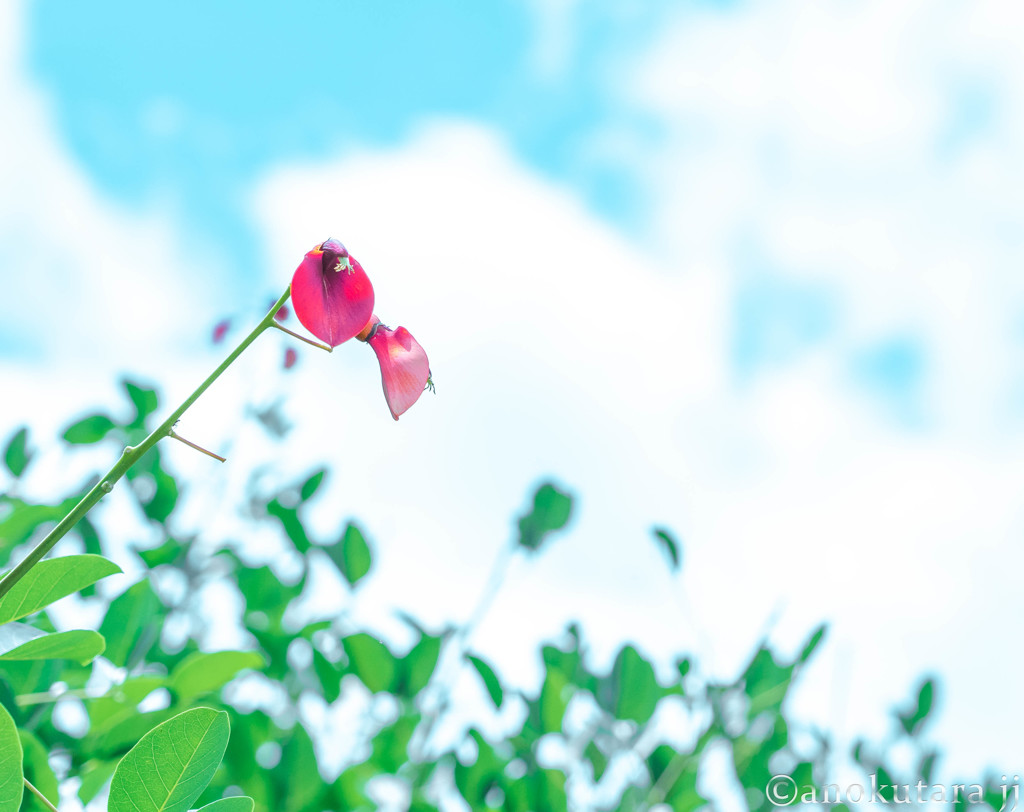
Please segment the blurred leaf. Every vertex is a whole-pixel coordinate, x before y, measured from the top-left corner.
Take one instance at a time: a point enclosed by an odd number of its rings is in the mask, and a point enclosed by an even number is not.
[[[166,681],[166,677],[153,675],[142,675],[135,677],[129,677],[123,683],[111,686],[105,695],[87,701],[86,706],[93,734],[97,734],[106,729],[110,720],[122,717],[127,712],[134,715],[136,706],[154,691],[164,686]],[[132,738],[139,738],[149,728],[147,728]]]
[[[587,745],[584,751],[584,757],[591,763],[595,782],[600,780],[604,773],[609,761],[608,757],[598,748],[594,741],[590,741]]]
[[[253,812],[254,807],[254,803],[253,799],[246,796],[233,796],[215,801],[200,808],[197,812]]]
[[[122,382],[128,396],[135,408],[135,416],[127,428],[132,429],[144,429],[146,418],[158,408],[159,403],[157,394],[155,390],[140,385],[129,380],[123,380]]]
[[[661,696],[661,691],[652,666],[633,646],[627,645],[620,650],[616,658],[612,671],[615,701],[614,712],[617,718],[634,721],[642,725],[650,719]]]
[[[924,681],[919,689],[915,708],[897,715],[905,732],[912,736],[917,734],[930,713],[932,709],[934,697],[934,680],[930,678]]]
[[[25,730],[19,731],[23,751],[24,771],[24,777],[36,787],[49,801],[55,805],[59,802],[59,787],[57,778],[48,761],[48,751],[41,741],[33,734]],[[23,812],[30,810],[43,810],[47,809],[32,794],[26,793],[22,808]]]
[[[237,676],[244,669],[261,669],[266,664],[263,656],[256,652],[230,651],[221,651],[206,653],[196,652],[181,662],[170,675],[168,686],[184,705],[192,700],[207,693],[217,691]]]
[[[86,763],[80,773],[81,783],[77,794],[82,804],[87,804],[102,790],[113,775],[117,762],[110,760],[97,760],[93,759]]]
[[[372,565],[372,558],[370,549],[362,533],[356,525],[350,523],[346,528],[344,535],[339,542],[326,548],[326,552],[349,584],[353,587],[368,573]]]
[[[187,546],[173,538],[169,537],[159,546],[149,550],[140,550],[136,551],[147,567],[151,569],[164,564],[173,564],[181,560],[187,551]]]
[[[918,771],[920,777],[927,784],[931,783],[935,765],[938,755],[937,751],[931,749],[922,759]]]
[[[477,745],[477,757],[471,765],[465,765],[460,762],[456,762],[454,771],[455,783],[463,797],[472,809],[487,808],[485,797],[494,786],[502,787],[507,761],[498,757],[492,745],[475,729],[470,729],[469,735]]]
[[[377,773],[372,764],[367,761],[347,768],[343,771],[333,785],[333,793],[341,810],[376,809],[376,805],[371,803],[365,789],[366,785]]]
[[[0,625],[31,615],[58,600],[121,570],[117,565],[105,558],[95,555],[73,555],[42,560],[26,573],[4,597],[0,598]]]
[[[32,456],[27,447],[28,429],[24,427],[16,432],[7,443],[4,453],[4,462],[9,471],[16,477],[21,476]]]
[[[326,474],[326,469],[320,469],[307,479],[300,488],[300,501],[304,502],[309,500],[317,491],[320,487]]]
[[[177,715],[147,733],[118,764],[112,779],[108,806],[109,812],[186,812],[211,780],[224,755],[229,736],[228,713],[207,708],[197,708]]]
[[[894,799],[894,788],[893,786],[896,782],[893,777],[884,768],[880,766],[875,773],[874,778],[877,783],[878,790],[877,795],[887,803],[892,803]],[[805,766],[809,772],[810,765],[805,763],[798,766],[797,771],[794,771],[794,779],[797,780],[797,784],[802,793],[803,785],[796,773]]]
[[[519,531],[518,545],[532,551],[538,550],[548,534],[562,529],[569,521],[572,509],[572,497],[556,488],[553,484],[547,483],[540,486],[535,493],[531,512],[520,518],[518,523]]]
[[[561,732],[564,715],[572,692],[570,683],[562,672],[549,669],[542,685],[539,700],[541,730],[545,733],[554,733]]]
[[[49,522],[57,523],[67,515],[79,501],[84,493],[75,495],[55,504],[34,504],[6,495],[0,495],[0,553],[8,553],[16,547],[28,540],[38,527]]]
[[[480,658],[472,655],[467,655],[467,659],[471,662],[483,681],[487,691],[496,708],[500,708],[503,702],[504,694],[503,688],[498,678],[490,666]]]
[[[672,571],[678,571],[680,566],[681,561],[679,544],[667,529],[655,527],[653,531],[655,537],[660,543],[659,545],[668,558]]]
[[[131,658],[145,655],[156,640],[155,632],[163,622],[162,607],[148,580],[142,580],[131,587],[110,603],[100,627],[100,632],[107,641],[106,658],[119,667],[126,667]]]
[[[290,602],[301,594],[305,581],[304,577],[295,584],[286,586],[268,566],[254,568],[245,566],[233,553],[221,553],[232,558],[237,564],[235,577],[245,600],[247,612],[251,614],[259,612],[265,614],[273,626],[277,625],[283,616]],[[246,620],[252,631],[251,617]]]
[[[75,630],[41,635],[10,648],[6,648],[0,639],[0,660],[11,661],[28,660],[67,659],[83,664],[90,662],[104,651],[104,638],[96,632],[89,630]],[[9,624],[0,628],[1,631],[20,624]]]
[[[692,754],[678,752],[668,745],[659,745],[646,760],[652,779],[655,783],[661,782],[664,787],[663,802],[672,809],[681,811],[696,809],[705,805],[706,801],[697,790],[697,774],[699,759],[694,758]]]
[[[342,643],[349,661],[348,670],[356,675],[371,692],[375,693],[392,690],[397,673],[396,660],[384,643],[365,633],[360,633],[343,638]]]
[[[93,414],[74,423],[65,429],[62,436],[65,441],[72,444],[90,444],[98,442],[105,438],[108,433],[117,426],[108,416],[101,414]]]
[[[155,446],[147,451],[135,465],[125,473],[132,485],[132,489],[145,515],[152,520],[164,524],[177,505],[179,492],[176,480],[163,468],[160,448]]]
[[[339,698],[341,681],[343,673],[318,650],[314,648],[313,653],[313,667],[322,688],[324,698],[329,704],[334,702]]]
[[[308,734],[301,724],[296,724],[292,729],[291,735],[283,749],[279,770],[285,781],[279,788],[280,792],[276,809],[286,812],[301,812],[311,807],[324,788],[323,782],[318,770],[313,744]]]
[[[292,542],[298,553],[304,554],[309,550],[311,543],[306,533],[297,509],[284,506],[276,497],[267,504],[267,513],[279,520],[287,536]]]
[[[394,723],[386,726],[377,733],[372,742],[373,752],[371,760],[373,764],[378,770],[388,773],[395,774],[408,760],[408,746],[416,727],[420,720],[419,714],[408,714],[400,716]]]
[[[807,662],[822,641],[827,629],[827,624],[823,624],[818,627],[805,644],[798,658],[798,663],[802,664]]]
[[[439,657],[441,645],[441,638],[436,636],[421,634],[420,640],[402,660],[403,680],[399,690],[404,694],[411,697],[415,696],[426,686],[434,672]]]
[[[85,548],[85,552],[91,555],[102,555],[102,545],[96,527],[84,516],[75,526],[72,532],[76,533],[81,539]],[[89,596],[96,591],[90,587],[86,587],[82,591],[82,595]]]
[[[743,676],[744,690],[749,698],[748,719],[752,720],[762,712],[771,709],[778,710],[784,700],[792,679],[793,667],[781,667],[767,648],[761,647],[755,655]]]
[[[23,754],[21,740],[14,722],[10,715],[4,707],[0,705],[0,812],[18,812],[21,805],[23,789]]]

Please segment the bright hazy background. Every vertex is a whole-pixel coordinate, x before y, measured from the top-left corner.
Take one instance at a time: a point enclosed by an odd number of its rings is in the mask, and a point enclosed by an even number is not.
[[[794,711],[847,737],[882,734],[925,673],[941,676],[936,740],[946,751],[941,777],[1024,771],[1024,703],[1020,702],[1024,462],[1024,10],[1011,0],[588,2],[566,0],[174,4],[33,2],[0,5],[0,428],[4,437],[27,422],[45,461],[29,484],[40,497],[73,487],[116,452],[108,447],[67,466],[55,436],[84,410],[122,408],[116,381],[123,373],[159,386],[168,402],[182,398],[220,359],[209,333],[220,317],[233,316],[237,337],[284,288],[305,250],[330,236],[342,239],[371,275],[384,322],[408,327],[428,351],[438,390],[394,424],[383,401],[375,359],[363,345],[301,352],[296,370],[280,371],[283,336],[265,336],[182,421],[180,433],[230,456],[223,467],[175,446],[166,452],[191,485],[190,517],[215,532],[231,533],[230,501],[256,465],[273,461],[269,481],[287,481],[322,463],[334,471],[311,519],[323,534],[356,517],[376,546],[378,569],[359,611],[384,634],[396,633],[395,607],[438,625],[471,612],[494,556],[537,481],[551,477],[579,497],[573,528],[531,566],[516,566],[475,641],[511,682],[533,687],[541,675],[532,645],[579,618],[600,662],[627,638],[658,659],[690,646],[710,672],[733,677],[763,635],[792,652],[820,620],[832,624],[827,643],[796,692]],[[295,428],[281,449],[244,418],[245,403],[270,404],[286,392],[281,411]],[[683,575],[671,578],[649,528],[672,527],[684,546]],[[251,539],[253,552],[289,567],[272,539]],[[145,526],[120,524],[124,540],[147,544]],[[325,581],[320,599],[329,607],[340,590]]]

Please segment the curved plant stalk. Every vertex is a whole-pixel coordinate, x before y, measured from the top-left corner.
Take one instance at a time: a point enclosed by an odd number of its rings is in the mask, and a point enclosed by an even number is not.
[[[275,314],[289,299],[291,292],[290,285],[267,314],[210,375],[152,432],[139,445],[126,447],[117,462],[62,520],[37,545],[25,558],[0,581],[0,598],[7,594],[14,585],[46,555],[61,538],[65,535],[112,489],[114,485],[142,456],[160,440],[173,434],[172,428],[187,410],[262,332],[276,325]],[[315,344],[323,349],[330,350],[325,344]]]

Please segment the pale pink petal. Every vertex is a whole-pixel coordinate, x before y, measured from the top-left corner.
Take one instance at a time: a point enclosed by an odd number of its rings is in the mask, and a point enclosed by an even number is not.
[[[422,394],[430,377],[429,363],[425,352],[405,327],[399,327],[395,331],[380,324],[373,335],[367,340],[375,352],[380,365],[385,398],[395,421],[415,403]]]

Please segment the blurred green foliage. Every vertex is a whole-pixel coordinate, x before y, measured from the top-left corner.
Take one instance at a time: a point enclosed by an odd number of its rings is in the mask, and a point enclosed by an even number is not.
[[[812,631],[796,660],[788,660],[763,643],[735,679],[723,681],[704,675],[695,656],[681,651],[671,664],[655,663],[633,644],[621,645],[609,670],[595,669],[579,627],[537,647],[544,677],[536,691],[511,685],[468,644],[480,611],[464,627],[429,630],[406,617],[414,643],[402,648],[355,624],[351,615],[292,621],[313,567],[331,565],[357,598],[373,567],[372,547],[362,529],[348,522],[324,540],[309,530],[305,511],[329,472],[323,468],[274,494],[249,493],[250,522],[282,534],[302,562],[298,579],[285,580],[273,568],[246,560],[229,540],[182,532],[174,521],[181,489],[156,448],[128,475],[129,491],[158,540],[132,553],[145,576],[111,600],[92,585],[121,569],[100,556],[111,551],[106,530],[86,519],[75,529],[86,555],[47,560],[0,603],[0,812],[45,808],[20,786],[23,775],[53,803],[62,784],[99,809],[107,792],[110,810],[186,810],[199,807],[218,812],[305,812],[378,809],[612,810],[699,809],[726,793],[753,811],[773,807],[764,790],[772,775],[786,774],[801,792],[829,784],[836,757],[828,732],[801,725],[786,713],[794,683],[825,637],[824,626]],[[856,744],[851,759],[884,784],[930,781],[938,755],[922,735],[934,705],[935,680],[927,679],[907,708],[895,712],[892,734],[881,742]],[[40,504],[17,494],[35,459],[24,428],[9,438],[2,456],[12,483],[0,499],[0,566],[59,519],[91,482],[66,498]],[[573,497],[552,482],[539,486],[501,558],[496,585],[510,557],[542,551],[572,519]],[[139,441],[159,403],[154,390],[125,381],[130,410],[125,420],[97,413],[79,418],[62,433],[68,445],[110,443],[112,449]],[[237,595],[245,650],[201,651],[203,629],[231,618],[209,618],[199,596],[214,582]],[[99,630],[55,630],[45,608],[54,601],[82,589]],[[353,724],[340,736],[328,737],[313,722],[338,702],[352,709]],[[652,535],[673,572],[682,566],[682,545],[668,529],[655,528]],[[733,776],[718,780],[703,773],[711,752],[725,754]],[[456,693],[456,683],[468,672],[492,705]],[[895,748],[914,753],[912,771],[893,767]],[[998,810],[993,776],[984,803]],[[62,720],[62,710],[80,710],[76,724]],[[666,720],[687,718],[685,732]]]

